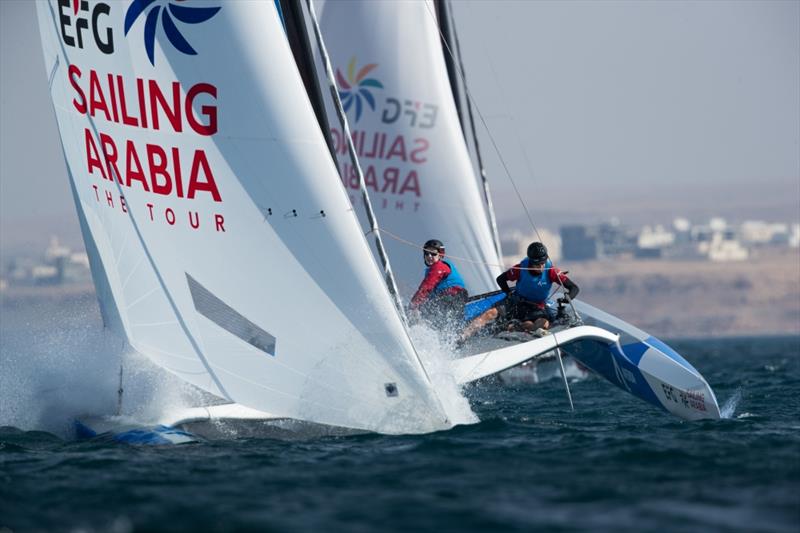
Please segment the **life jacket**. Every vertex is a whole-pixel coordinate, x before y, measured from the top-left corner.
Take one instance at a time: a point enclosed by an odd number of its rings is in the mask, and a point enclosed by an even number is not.
[[[552,267],[552,263],[549,259],[546,261],[543,272],[538,276],[528,270],[530,261],[527,257],[519,263],[521,268],[520,275],[515,288],[516,294],[527,300],[538,303],[545,303],[549,297],[553,284],[549,276],[549,272]]]
[[[450,274],[441,280],[432,291],[435,294],[440,293],[447,289],[454,287],[459,287],[466,290],[464,281],[457,269],[453,264],[446,260],[442,259],[442,260],[451,270]],[[427,277],[430,267],[427,267],[425,273]]]

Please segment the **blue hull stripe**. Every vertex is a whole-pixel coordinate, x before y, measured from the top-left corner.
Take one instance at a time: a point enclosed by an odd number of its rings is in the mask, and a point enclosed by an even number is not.
[[[138,445],[167,445],[197,441],[197,437],[189,433],[168,426],[160,425],[153,427],[146,427],[133,429],[117,432],[111,432],[99,434],[88,426],[76,419],[74,422],[76,433],[78,439],[91,439],[100,436],[106,435],[115,442]]]
[[[648,346],[641,343],[636,343],[625,345],[622,352],[614,345],[607,345],[598,341],[584,340],[569,345],[565,350],[583,364],[623,390],[662,409],[666,410],[655,394],[637,366]],[[635,363],[630,359],[635,359]]]
[[[507,297],[505,293],[501,293],[481,299],[468,302],[465,306],[465,322],[469,322]]]

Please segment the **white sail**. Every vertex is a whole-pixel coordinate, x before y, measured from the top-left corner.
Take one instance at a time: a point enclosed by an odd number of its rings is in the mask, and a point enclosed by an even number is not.
[[[39,26],[54,107],[79,214],[94,243],[87,247],[103,267],[111,295],[103,300],[114,307],[131,346],[164,368],[211,393],[272,414],[340,426],[393,433],[432,431],[450,424],[405,332],[355,217],[307,97],[273,2],[71,2],[51,0],[38,3]]]
[[[325,3],[322,10],[323,34],[337,73],[337,80],[374,208],[384,233],[384,240],[401,293],[408,297],[421,281],[424,268],[420,247],[429,238],[441,239],[472,294],[493,290],[500,262],[487,224],[481,195],[461,129],[447,72],[433,4],[429,2],[367,2],[337,1]],[[364,217],[358,195],[358,183],[344,145],[340,128],[334,125],[331,129],[344,183],[360,216]]]

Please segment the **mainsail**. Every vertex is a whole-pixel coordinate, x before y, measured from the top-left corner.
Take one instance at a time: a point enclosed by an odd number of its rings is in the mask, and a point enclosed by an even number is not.
[[[213,2],[187,4],[141,0],[130,2],[74,2],[51,0],[37,4],[44,59],[51,81],[51,94],[75,199],[102,304],[133,348],[183,379],[227,400],[277,415],[327,424],[391,433],[433,431],[451,426],[390,298],[342,184],[300,76],[275,3]],[[410,140],[403,156],[433,158],[423,145]]]
[[[470,292],[479,293],[493,289],[500,262],[484,212],[483,202],[462,131],[443,52],[434,3],[426,2],[326,2],[322,10],[321,23],[326,43],[336,69],[341,98],[348,112],[353,137],[374,207],[386,237],[385,242],[401,292],[409,296],[422,279],[423,264],[419,247],[428,239],[435,238],[444,241],[449,257],[454,258]],[[331,131],[343,181],[363,221],[364,214],[357,197],[358,182],[346,151],[340,129],[332,124]]]

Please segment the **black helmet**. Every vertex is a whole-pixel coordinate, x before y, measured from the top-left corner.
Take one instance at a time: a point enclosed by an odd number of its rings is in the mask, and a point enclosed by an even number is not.
[[[423,247],[424,251],[430,250],[434,250],[440,253],[444,253],[445,249],[444,244],[439,240],[435,239],[431,239],[426,241]]]
[[[540,242],[534,242],[529,245],[527,252],[527,256],[529,260],[533,263],[538,264],[545,263],[548,258],[548,252],[546,247]]]

